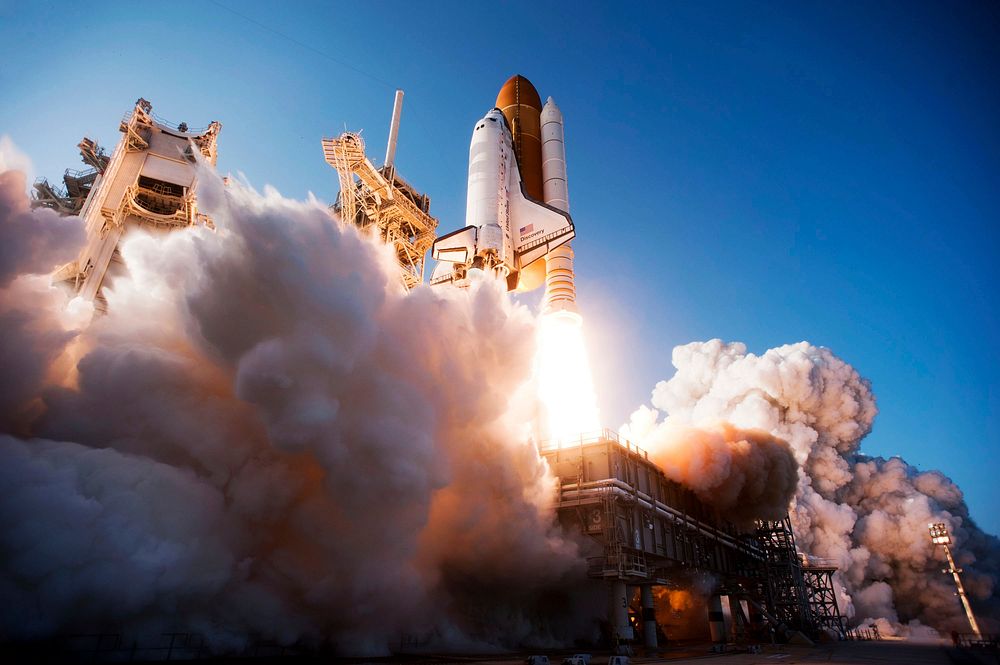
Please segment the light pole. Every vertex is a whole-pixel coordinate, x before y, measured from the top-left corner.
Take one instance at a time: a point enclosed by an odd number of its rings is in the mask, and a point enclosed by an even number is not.
[[[946,523],[930,523],[928,527],[932,543],[943,547],[948,561],[949,567],[941,572],[953,575],[959,596],[971,627],[979,641],[983,638],[967,597],[959,575],[963,570],[956,568],[950,548],[951,540]]]

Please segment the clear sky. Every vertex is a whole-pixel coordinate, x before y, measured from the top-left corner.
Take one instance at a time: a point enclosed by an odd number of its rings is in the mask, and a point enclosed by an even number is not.
[[[382,158],[394,87],[406,90],[397,163],[403,175],[430,195],[443,232],[463,225],[467,155],[470,132],[509,75],[521,72],[560,104],[566,120],[570,199],[575,222],[578,284],[605,423],[616,428],[647,396],[656,381],[671,376],[670,352],[678,344],[717,337],[745,342],[753,352],[804,339],[831,348],[872,381],[881,412],[863,451],[943,470],[962,486],[977,520],[992,533],[1000,533],[1000,404],[997,307],[1000,189],[1000,6],[996,3],[668,3],[592,6],[588,3],[350,3],[174,2],[163,3],[0,3],[0,128],[33,158],[35,173],[57,180],[65,167],[80,168],[75,144],[86,134],[113,148],[119,119],[140,95],[152,101],[157,115],[196,126],[222,120],[219,167],[295,197],[335,198],[336,175],[322,160],[319,138],[362,128],[377,162]]]

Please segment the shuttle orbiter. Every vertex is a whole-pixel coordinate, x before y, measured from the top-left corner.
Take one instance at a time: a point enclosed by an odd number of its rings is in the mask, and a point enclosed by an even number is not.
[[[522,180],[514,147],[512,131],[501,109],[495,108],[476,124],[471,140],[467,197],[466,227],[438,238],[432,246],[432,256],[438,263],[431,278],[431,285],[448,282],[465,283],[469,269],[491,270],[506,278],[509,291],[517,288],[520,274],[525,268],[546,256],[550,251],[571,240],[575,233],[572,219],[568,213],[530,197]]]

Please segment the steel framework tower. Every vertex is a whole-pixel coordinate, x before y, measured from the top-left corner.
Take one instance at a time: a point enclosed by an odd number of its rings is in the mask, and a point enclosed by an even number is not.
[[[67,169],[63,176],[64,188],[53,185],[44,177],[38,178],[33,185],[34,189],[32,207],[46,207],[65,215],[75,215],[80,213],[98,177],[104,173],[107,168],[110,158],[94,140],[85,137],[78,145],[82,160],[89,168],[79,170]]]
[[[385,163],[382,168],[376,168],[366,155],[364,142],[359,133],[345,132],[336,138],[324,138],[322,142],[325,160],[337,171],[340,183],[340,192],[334,208],[343,223],[352,223],[360,229],[373,232],[379,239],[395,248],[404,286],[409,290],[423,281],[425,257],[435,239],[437,219],[429,215],[430,197],[420,193],[397,174],[394,164],[395,148],[402,102],[402,91],[397,91]]]
[[[120,260],[119,244],[127,232],[138,227],[157,233],[201,223],[212,225],[207,216],[198,212],[195,195],[197,175],[196,162],[202,158],[214,166],[217,155],[216,140],[222,124],[213,121],[207,128],[192,130],[184,123],[174,125],[154,116],[150,102],[140,98],[132,111],[121,120],[119,129],[123,135],[111,156],[107,157],[94,141],[85,138],[79,145],[83,159],[93,170],[82,172],[68,172],[64,179],[74,207],[83,198],[80,207],[66,212],[76,212],[84,219],[87,241],[77,260],[57,269],[53,281],[66,283],[83,297],[94,302],[100,312],[107,306],[101,291]],[[36,204],[59,208],[60,202],[41,196],[48,191],[36,184]]]
[[[847,630],[846,619],[840,612],[833,581],[833,575],[838,569],[833,561],[818,559],[812,559],[803,555],[802,573],[811,619],[817,628],[826,628],[834,631],[842,639],[847,639]]]
[[[774,617],[788,626],[804,632],[811,633],[815,627],[812,621],[800,557],[797,551],[790,518],[786,516],[783,520],[763,520],[757,522],[755,534],[764,555],[762,565],[764,576],[762,583],[761,596],[767,600],[766,605]]]

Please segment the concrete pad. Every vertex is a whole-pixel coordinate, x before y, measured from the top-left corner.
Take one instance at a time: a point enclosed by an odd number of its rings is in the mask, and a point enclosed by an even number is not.
[[[793,665],[811,663],[826,663],[832,665],[953,665],[953,661],[942,644],[918,644],[901,641],[873,641],[869,642],[841,642],[824,644],[814,647],[783,645],[775,647],[765,646],[761,654],[741,654],[737,653],[688,657],[677,659],[634,659],[633,663],[663,663],[673,665],[680,663],[696,663],[700,665]]]

